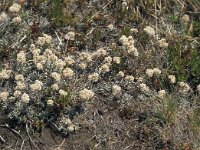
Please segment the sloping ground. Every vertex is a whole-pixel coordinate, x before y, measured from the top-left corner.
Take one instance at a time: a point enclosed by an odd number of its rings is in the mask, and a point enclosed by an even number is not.
[[[200,0],[162,0],[158,1],[134,0],[121,1],[115,0],[104,0],[100,1],[94,0],[36,0],[32,1],[24,0],[19,0],[17,5],[13,6],[13,1],[3,1],[0,5],[0,88],[0,149],[27,149],[62,150],[60,149],[79,150],[101,149],[110,150],[152,150],[156,149],[167,150],[193,150],[198,150],[200,146],[200,69],[200,44]],[[55,61],[50,68],[46,62],[49,57]],[[61,83],[57,71],[61,74]],[[65,72],[61,69],[64,63]],[[27,82],[23,88],[22,82]],[[38,54],[41,58],[37,59]],[[53,70],[56,74],[52,75]],[[58,84],[58,88],[54,84]]]

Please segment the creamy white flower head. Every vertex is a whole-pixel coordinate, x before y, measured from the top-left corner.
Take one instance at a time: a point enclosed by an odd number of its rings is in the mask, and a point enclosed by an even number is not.
[[[153,70],[153,74],[156,75],[160,75],[161,74],[161,70],[158,68],[154,68]]]
[[[93,98],[95,94],[92,90],[84,89],[79,92],[79,97],[83,100],[89,100]]]
[[[163,99],[166,95],[166,91],[165,90],[161,90],[159,91],[158,92],[157,98],[158,96],[158,98]]]
[[[31,44],[29,49],[31,52],[36,49],[36,45],[35,44]]]
[[[24,63],[26,62],[26,56],[24,52],[25,51],[20,51],[17,55],[17,60],[18,62],[23,64]]]
[[[56,72],[53,72],[52,71],[51,76],[56,82],[60,82],[61,79],[61,75],[60,74]]]
[[[1,92],[0,95],[0,100],[3,101],[7,101],[9,94],[7,91],[3,91],[5,92]]]
[[[17,74],[16,76],[15,74],[15,79],[16,81],[20,81],[24,82],[24,75],[22,74]]]
[[[17,85],[15,88],[18,90],[22,90],[26,88],[26,86],[24,82],[20,81],[19,82],[18,80]]]
[[[15,96],[13,97],[17,97],[21,96],[21,91],[16,90],[13,95]]]
[[[53,106],[54,102],[54,101],[50,99],[48,100],[47,101],[47,105],[49,106]]]
[[[120,43],[124,45],[124,44],[128,42],[128,38],[124,35],[122,35],[119,40]]]
[[[123,78],[124,76],[124,72],[123,71],[119,71],[117,75],[117,77]]]
[[[55,65],[57,69],[62,70],[66,64],[62,59],[58,59],[55,63]]]
[[[150,27],[151,26],[146,26],[144,29],[145,32],[151,36],[155,36],[156,33],[155,32],[154,28]]]
[[[38,45],[43,46],[44,45],[46,41],[45,37],[38,37],[37,42]]]
[[[31,90],[34,91],[41,91],[42,89],[42,87],[43,83],[41,81],[37,80],[36,79],[35,83],[30,85]]]
[[[81,60],[87,63],[92,61],[91,56],[90,54],[85,52],[82,52],[79,54],[80,58],[79,56],[80,60]]]
[[[38,64],[37,62],[36,67],[38,70],[43,70],[43,64],[39,63]]]
[[[4,12],[3,11],[0,15],[0,23],[5,22],[9,21],[8,20],[8,15]]]
[[[0,73],[0,79],[9,79],[11,74],[11,70],[9,70],[3,69]]]
[[[186,23],[190,21],[190,16],[186,14],[184,14],[181,19],[183,20],[181,21],[184,21]]]
[[[100,57],[105,56],[107,55],[107,51],[102,48],[100,48],[96,51],[97,53]]]
[[[87,64],[85,63],[80,63],[78,66],[82,69],[84,70],[87,66]]]
[[[121,57],[113,57],[113,62],[117,64],[120,64],[121,60]]]
[[[135,46],[131,46],[129,47],[128,48],[128,52],[127,50],[128,54],[133,55],[135,56],[136,54],[137,51],[138,53],[137,48],[133,47]]]
[[[55,62],[59,59],[58,58],[56,55],[52,54],[49,59],[51,60],[49,61]]]
[[[179,92],[183,94],[187,94],[190,90],[190,86],[186,83],[184,82],[180,82],[178,83],[179,85]]]
[[[50,35],[44,34],[43,33],[43,37],[45,38],[45,43],[47,44],[51,44],[52,42],[52,37]]]
[[[59,89],[59,88],[58,84],[54,83],[51,87],[53,90],[58,91]]]
[[[137,48],[134,52],[134,56],[137,57],[139,56],[139,51],[138,53]]]
[[[137,82],[140,83],[141,83],[145,80],[144,79],[143,77],[139,77],[138,79],[137,77]]]
[[[74,125],[69,125],[67,128],[68,131],[71,132],[72,132],[76,130],[76,126]]]
[[[146,84],[142,83],[143,84],[139,84],[139,87],[140,91],[145,93],[149,92],[149,88]]]
[[[64,123],[67,125],[72,125],[72,123],[71,119],[67,118],[64,120]]]
[[[66,77],[70,77],[74,76],[74,71],[70,68],[65,68],[63,71],[63,76]]]
[[[145,73],[146,73],[148,77],[153,77],[154,72],[153,69],[146,69]]]
[[[99,80],[99,74],[97,73],[93,73],[89,75],[88,78],[89,81],[96,82]]]
[[[158,41],[159,45],[161,48],[165,48],[168,47],[168,42],[167,44],[166,39],[162,38],[162,39]]]
[[[119,95],[120,95],[122,91],[121,87],[117,85],[113,85],[112,88],[112,93],[114,96]]]
[[[176,77],[173,75],[169,75],[168,78],[170,82],[171,83],[175,83],[176,81]]]
[[[110,71],[109,65],[108,64],[104,64],[99,68],[99,72],[102,73],[106,73]]]
[[[21,101],[25,103],[28,103],[30,100],[29,95],[25,93],[21,96]]]
[[[125,78],[126,81],[134,81],[134,77],[131,75],[127,75]]]
[[[20,24],[22,21],[21,16],[20,18],[19,16],[14,18],[13,17],[12,22],[16,25]]]
[[[14,4],[10,7],[9,8],[9,12],[13,13],[17,13],[21,10],[21,6],[19,4],[13,3]]]
[[[128,4],[127,0],[123,0],[122,3],[122,8],[123,10],[128,9]]]
[[[65,39],[68,40],[74,41],[75,39],[75,32],[71,31],[69,32],[65,35]]]
[[[60,89],[59,92],[60,95],[63,96],[67,96],[68,94],[68,92],[64,90]]]
[[[113,24],[109,24],[107,27],[111,30],[115,29],[114,28],[114,25]]]
[[[65,58],[65,62],[69,65],[71,65],[75,63],[75,61],[69,56]]]
[[[133,33],[138,33],[138,29],[136,28],[132,28],[129,30]]]
[[[35,56],[39,56],[40,50],[41,49],[33,48],[35,49],[31,49],[31,53],[33,54],[33,56],[37,57]]]
[[[200,95],[200,83],[197,87],[197,91]]]
[[[47,48],[46,50],[45,48],[44,54],[45,56],[49,56],[53,54],[52,50]]]
[[[106,63],[111,64],[112,60],[112,57],[111,56],[107,56],[106,58],[105,56],[103,63]]]

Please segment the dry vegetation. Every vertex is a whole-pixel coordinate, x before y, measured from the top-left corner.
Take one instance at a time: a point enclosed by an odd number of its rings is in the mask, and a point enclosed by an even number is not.
[[[68,149],[87,149],[130,150],[134,149],[191,150],[200,150],[200,23],[200,0],[194,0],[30,0],[1,0],[0,7],[0,85],[0,137],[1,149],[51,149],[55,150]]]

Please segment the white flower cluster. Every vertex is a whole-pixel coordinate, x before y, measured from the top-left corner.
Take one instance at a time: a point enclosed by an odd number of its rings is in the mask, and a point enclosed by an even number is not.
[[[8,21],[9,20],[8,15],[4,12],[3,11],[0,15],[0,23],[3,23],[4,21],[4,23]]]
[[[5,92],[1,92],[0,95],[0,100],[3,101],[7,101],[9,94],[7,91],[3,91]]]
[[[121,90],[122,90],[120,86],[116,85],[113,85],[112,88],[112,94],[115,96],[119,95],[120,93],[121,95]]]
[[[110,71],[110,65],[108,64],[104,64],[99,68],[99,72],[102,73],[106,73]]]
[[[53,106],[54,105],[54,101],[52,99],[48,99],[47,102],[48,107],[49,106]]]
[[[81,90],[79,93],[79,97],[83,100],[89,100],[93,98],[95,94],[92,90],[89,90],[85,88],[86,89]]]
[[[66,64],[71,65],[75,63],[74,59],[71,57],[69,56],[65,58],[65,60]]]
[[[172,84],[176,82],[176,77],[173,75],[169,75],[168,78],[170,82],[171,84],[172,82]]]
[[[17,90],[22,90],[26,88],[25,82],[23,74],[17,74],[19,75],[15,75],[15,78],[17,86],[14,88]]]
[[[180,82],[178,83],[179,85],[179,92],[183,94],[187,94],[190,90],[190,86],[186,83],[184,82]]]
[[[131,75],[126,75],[125,80],[126,81],[134,81],[134,77]]]
[[[19,15],[18,17],[14,17],[12,20],[13,24],[17,25],[21,23],[22,21],[21,17]]]
[[[9,79],[11,74],[11,70],[9,70],[3,69],[0,73],[0,79]]]
[[[92,61],[91,54],[84,52],[82,52],[78,55],[81,57],[79,57],[81,61],[85,61],[83,62],[88,63]]]
[[[63,71],[63,76],[66,77],[72,77],[74,75],[74,71],[70,68],[65,68]]]
[[[29,95],[26,93],[24,93],[21,97],[21,101],[25,103],[29,103],[30,99]]]
[[[41,46],[45,45],[46,44],[51,44],[52,42],[52,37],[50,35],[44,34],[42,35],[44,36],[38,37],[37,44]]]
[[[165,48],[168,47],[169,44],[165,41],[167,40],[163,38],[162,39],[158,41],[159,45],[161,48]]]
[[[36,79],[35,83],[30,85],[31,90],[34,91],[41,91],[42,89],[42,87],[43,83],[41,81],[37,80]]]
[[[89,81],[96,82],[99,80],[99,74],[97,73],[93,73],[89,75],[88,78]]]
[[[140,85],[139,83],[139,88],[141,92],[145,93],[149,92],[149,88],[146,84],[142,83]]]
[[[123,78],[125,74],[124,73],[123,71],[119,71],[117,75],[117,77]]]
[[[98,49],[98,50],[92,53],[91,52],[91,56],[92,60],[93,60],[97,59],[101,57],[105,57],[107,55],[107,51],[105,49],[101,48]]]
[[[52,72],[51,75],[51,76],[55,81],[56,82],[60,82],[61,78],[61,75],[60,74],[56,72]]]
[[[153,75],[160,75],[161,74],[161,70],[158,68],[155,68],[151,69],[146,69],[146,72],[144,73],[146,73],[148,77],[153,77]]]
[[[75,39],[75,32],[71,31],[69,32],[65,35],[65,39],[68,40],[74,41]]]
[[[128,54],[136,56],[136,57],[140,55],[139,54],[137,48],[135,48],[134,44],[135,42],[132,36],[127,37],[124,35],[122,35],[119,40],[120,43],[128,49]]]
[[[157,98],[158,96],[158,98],[163,99],[166,95],[166,91],[165,90],[161,90],[159,91],[158,92]]]
[[[155,32],[154,28],[150,27],[151,26],[146,26],[144,29],[144,30],[147,34],[151,36],[155,36],[156,33]]]
[[[21,9],[21,5],[17,4],[18,3],[13,3],[11,7],[9,7],[9,12],[14,13],[19,13],[19,12]]]
[[[17,61],[22,64],[26,62],[26,53],[25,55],[24,51],[20,51],[17,55]]]
[[[68,94],[68,92],[62,89],[60,89],[59,92],[60,95],[63,96],[67,96]]]

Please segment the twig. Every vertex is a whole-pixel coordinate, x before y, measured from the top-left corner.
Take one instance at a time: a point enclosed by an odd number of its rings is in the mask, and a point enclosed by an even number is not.
[[[99,11],[91,17],[92,18],[87,21],[87,22],[91,22],[95,16],[96,17],[101,11],[102,10]],[[113,1],[111,0],[109,2],[102,7],[102,9],[104,9]]]
[[[39,150],[39,149],[34,142],[31,137],[29,133],[28,124],[26,122],[26,131],[29,138],[29,139],[36,149]]]
[[[19,134],[20,133],[10,127],[8,124],[4,124],[6,125],[0,125],[0,127],[6,128],[10,130],[15,134],[18,135],[23,141],[23,137]]]
[[[23,150],[23,147],[25,140],[23,140],[21,145],[20,150]]]
[[[59,42],[59,45],[62,45],[62,42],[58,35],[56,31],[53,32],[55,33],[57,38]]]
[[[155,9],[156,23],[156,37],[158,41],[158,24],[157,11],[157,0],[154,0]]]
[[[4,138],[0,135],[0,140],[2,143],[6,143],[5,142]]]

